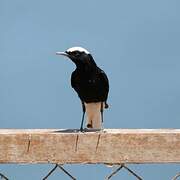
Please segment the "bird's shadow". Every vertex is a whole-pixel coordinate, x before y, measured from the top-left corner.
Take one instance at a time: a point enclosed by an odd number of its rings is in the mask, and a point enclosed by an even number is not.
[[[65,129],[53,131],[54,134],[54,132],[57,133],[77,133],[82,132],[80,133],[91,132],[101,132],[105,130],[99,129],[89,129],[85,128],[85,130],[84,128],[81,132],[80,129]]]

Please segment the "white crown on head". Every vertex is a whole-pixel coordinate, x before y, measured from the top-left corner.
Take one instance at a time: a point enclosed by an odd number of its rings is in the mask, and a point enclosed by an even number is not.
[[[87,50],[81,47],[72,47],[68,49],[65,51],[70,52],[77,51],[81,52],[85,52],[86,54],[90,54]]]

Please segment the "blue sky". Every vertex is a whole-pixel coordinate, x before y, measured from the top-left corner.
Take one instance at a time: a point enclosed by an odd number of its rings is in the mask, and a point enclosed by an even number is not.
[[[70,61],[55,55],[55,51],[63,51],[72,46],[81,46],[87,48],[92,54],[97,63],[108,75],[110,81],[109,108],[105,113],[104,128],[180,128],[180,85],[179,81],[180,73],[180,13],[179,8],[180,2],[176,0],[139,0],[135,1],[131,0],[100,1],[84,1],[80,0],[74,1],[58,0],[46,1],[0,0],[0,7],[0,80],[1,84],[0,93],[0,112],[1,128],[79,128],[81,116],[81,109],[80,102],[76,94],[70,87],[70,75],[75,67]],[[12,179],[33,179],[40,179],[52,165],[34,165],[30,166],[8,165],[1,165],[1,171],[9,174]],[[175,165],[140,165],[131,167],[138,171],[146,179],[169,179],[178,171],[179,167]],[[110,171],[102,165],[81,166],[80,165],[66,166],[81,179],[94,179],[100,179]],[[113,179],[133,179],[124,172]],[[62,174],[57,173],[50,179],[65,178]],[[32,175],[27,177],[28,173]]]

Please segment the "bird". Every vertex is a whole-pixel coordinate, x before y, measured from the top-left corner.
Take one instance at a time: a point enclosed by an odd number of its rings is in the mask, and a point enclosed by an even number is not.
[[[81,101],[83,114],[82,113],[82,118],[80,128],[81,133],[84,129],[83,128],[84,119],[85,115],[86,112],[87,117],[87,121],[86,125],[87,129],[95,129],[100,130],[102,129],[103,117],[104,108],[108,108],[107,100],[109,91],[109,82],[108,78],[106,74],[102,69],[98,67],[93,57],[90,52],[86,49],[81,47],[72,47],[63,52],[56,52],[56,55],[61,55],[66,57],[72,61],[75,65],[76,67],[74,71],[72,72],[71,77],[71,84],[72,88],[76,91]]]

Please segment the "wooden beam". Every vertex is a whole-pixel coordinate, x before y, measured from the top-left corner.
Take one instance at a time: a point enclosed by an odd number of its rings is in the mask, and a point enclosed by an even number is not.
[[[0,129],[0,163],[57,163],[61,164],[72,163],[101,163],[110,164],[133,163],[180,163],[180,129],[106,129],[103,131],[86,132],[82,133],[75,130],[40,129],[24,129],[26,130]]]

